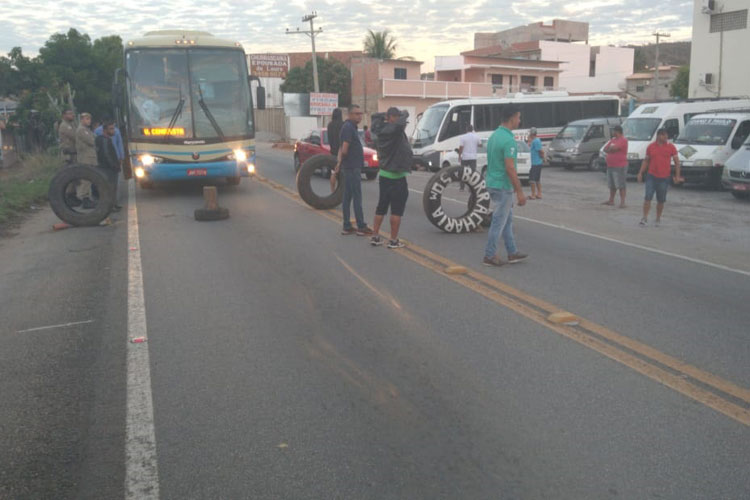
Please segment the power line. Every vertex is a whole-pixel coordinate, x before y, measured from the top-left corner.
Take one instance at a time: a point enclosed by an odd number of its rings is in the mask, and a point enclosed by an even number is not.
[[[309,31],[301,30],[298,28],[291,32],[287,27],[286,32],[287,35],[304,34],[310,37],[312,45],[312,64],[313,70],[314,90],[316,93],[320,92],[319,85],[317,65],[315,43],[315,35],[322,33],[323,29],[321,28],[315,29],[314,26],[313,21],[317,16],[317,12],[313,11],[312,13],[303,17],[302,22],[310,22],[310,27]]]

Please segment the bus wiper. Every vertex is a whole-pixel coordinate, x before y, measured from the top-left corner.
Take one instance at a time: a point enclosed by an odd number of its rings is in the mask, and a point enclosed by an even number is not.
[[[221,129],[215,119],[213,115],[206,104],[204,100],[202,90],[199,82],[198,87],[199,98],[198,102],[201,108],[204,112],[208,118],[211,124],[221,139],[224,140],[224,135]]]
[[[172,130],[175,124],[177,119],[180,115],[184,106],[185,100],[183,96],[182,97],[181,86],[180,89],[179,102],[171,118],[167,128],[167,132],[164,137],[164,142],[168,142]]]

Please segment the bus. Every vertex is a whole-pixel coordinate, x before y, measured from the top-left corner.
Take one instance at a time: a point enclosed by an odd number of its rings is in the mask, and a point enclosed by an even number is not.
[[[125,173],[134,175],[140,187],[149,188],[156,182],[189,179],[225,179],[229,185],[238,185],[242,178],[255,174],[255,129],[251,83],[244,50],[239,42],[219,39],[206,32],[173,30],[148,32],[141,38],[127,41],[124,52],[124,68],[116,73],[114,90],[116,119],[122,132],[126,150]],[[258,86],[258,109],[263,109],[265,96],[263,88]]]
[[[436,103],[429,107],[420,117],[411,139],[416,165],[435,170],[455,163],[454,150],[459,147],[459,136],[464,133],[468,124],[472,124],[475,131],[481,138],[480,155],[486,150],[486,142],[491,134],[500,124],[501,109],[505,105],[511,103],[518,105],[521,111],[521,129],[514,131],[517,139],[525,139],[530,128],[536,128],[540,139],[544,142],[551,141],[567,123],[586,118],[611,117],[619,116],[620,102],[619,97],[603,95],[583,96],[571,96],[566,92],[555,91],[533,94],[521,93],[511,94],[503,98],[484,98],[453,100]]]

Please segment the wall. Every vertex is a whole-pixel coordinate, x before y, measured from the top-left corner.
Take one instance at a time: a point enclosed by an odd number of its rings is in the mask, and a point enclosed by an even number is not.
[[[632,74],[634,54],[634,49],[628,48],[602,46],[598,48],[599,53],[595,54],[596,68],[594,77],[589,76],[592,47],[588,45],[563,42],[557,42],[539,41],[542,60],[561,61],[560,67],[563,71],[559,75],[558,87],[571,93],[620,93],[624,87],[626,77]]]
[[[292,140],[297,140],[306,137],[310,131],[320,128],[317,117],[285,117],[287,134],[287,139]]]
[[[264,110],[255,110],[254,114],[256,125],[256,138],[260,141],[269,141],[280,140],[286,138],[286,122],[283,108],[269,108]]]
[[[588,41],[589,23],[554,19],[552,24],[546,25],[541,22],[529,24],[494,33],[474,33],[474,48],[476,49],[500,45],[509,46],[515,43],[542,40],[555,40]]]
[[[394,68],[405,68],[407,71],[407,80],[421,80],[421,74],[420,70],[422,62],[413,61],[403,61],[385,60],[379,63],[379,78],[384,79],[394,79]]]
[[[723,47],[722,49],[722,33],[710,33],[710,15],[701,11],[702,1],[694,0],[693,19],[693,28],[690,71],[689,98],[750,96],[750,67],[747,63],[747,49],[750,44],[750,19],[748,19],[748,27],[744,29],[723,31]],[[750,8],[748,0],[722,0],[717,3],[722,6],[724,12],[746,9]],[[700,83],[705,77],[706,73],[713,73],[714,84],[707,88]]]
[[[363,124],[369,124],[371,114],[378,111],[378,100],[381,96],[382,84],[379,77],[380,73],[379,64],[379,60],[366,57],[352,58],[351,73],[351,85],[352,103],[360,106],[365,113]]]

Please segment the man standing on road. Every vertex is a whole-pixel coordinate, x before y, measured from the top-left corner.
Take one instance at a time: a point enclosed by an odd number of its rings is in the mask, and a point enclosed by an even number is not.
[[[76,160],[76,131],[74,127],[74,112],[70,109],[65,109],[62,115],[62,119],[57,129],[61,152],[65,164],[70,165],[74,164]]]
[[[95,135],[90,128],[92,116],[88,113],[82,113],[80,116],[80,123],[76,131],[75,138],[75,146],[78,164],[97,167],[97,157],[95,145]],[[84,180],[80,180],[76,186],[76,196],[82,203],[82,207],[86,209],[94,208],[94,204],[91,199],[91,182]]]
[[[405,245],[399,240],[398,235],[401,219],[404,213],[408,195],[408,187],[406,177],[412,169],[413,161],[413,154],[405,131],[407,114],[402,114],[397,107],[390,107],[386,115],[387,121],[377,134],[377,149],[380,169],[379,176],[379,199],[374,218],[374,235],[371,239],[372,246],[379,246],[383,244],[379,231],[389,207],[391,211],[390,222],[390,240],[387,247],[393,249],[400,248]]]
[[[477,156],[480,140],[478,135],[474,131],[472,124],[466,124],[466,133],[461,136],[458,151],[459,164],[462,166],[468,166],[476,171]],[[464,191],[464,183],[460,182],[460,191]]]
[[[340,108],[333,109],[331,121],[327,124],[327,137],[330,148],[330,154],[338,158],[338,154],[340,147],[340,138],[343,122],[342,117],[342,113]],[[330,179],[331,192],[335,192],[336,182],[336,176],[331,174]]]
[[[483,262],[484,265],[498,267],[506,263],[497,255],[497,247],[498,239],[502,235],[508,255],[508,263],[518,263],[528,256],[517,251],[513,233],[512,218],[513,196],[515,191],[519,207],[525,205],[526,199],[516,172],[517,144],[512,130],[518,127],[521,119],[519,107],[513,104],[505,104],[501,110],[501,125],[490,137],[487,148],[488,164],[486,183],[492,201],[495,205]]]
[[[116,130],[114,124],[111,120],[104,120],[101,126],[102,134],[96,137],[96,148],[98,165],[104,172],[111,184],[111,188],[113,193],[113,211],[119,211],[122,207],[117,203],[118,187],[118,181],[120,169],[120,161],[113,139]]]
[[[341,172],[342,181],[344,185],[344,190],[342,207],[343,217],[343,228],[341,234],[345,235],[356,234],[360,236],[372,235],[373,231],[366,224],[363,213],[362,204],[361,177],[361,169],[364,164],[364,156],[363,147],[358,134],[358,124],[362,121],[363,113],[358,105],[353,104],[348,107],[348,118],[341,128],[341,144],[338,155],[338,160],[334,172],[337,176]],[[350,218],[350,207],[353,204],[358,229],[353,228]]]
[[[628,160],[627,161],[628,141],[624,136],[622,126],[616,125],[613,129],[613,138],[604,146],[603,150],[606,154],[607,176],[610,193],[609,200],[602,203],[603,205],[614,206],[615,194],[619,189],[620,195],[620,203],[619,208],[626,208],[626,203],[625,205]]]
[[[665,203],[671,172],[671,164],[674,160],[675,172],[673,179],[676,185],[684,182],[681,173],[678,153],[675,146],[668,141],[668,131],[662,127],[657,133],[657,140],[648,146],[645,157],[637,177],[638,182],[643,182],[643,174],[646,173],[645,184],[645,199],[643,207],[643,216],[640,222],[640,226],[646,226],[651,204],[654,194],[657,198],[657,207],[655,225],[659,227]]]
[[[537,136],[537,132],[536,128],[531,128],[530,130],[528,139],[530,148],[531,164],[529,179],[531,190],[531,195],[528,199],[541,199],[542,195],[540,179],[543,166],[544,156],[543,146],[541,141]]]

